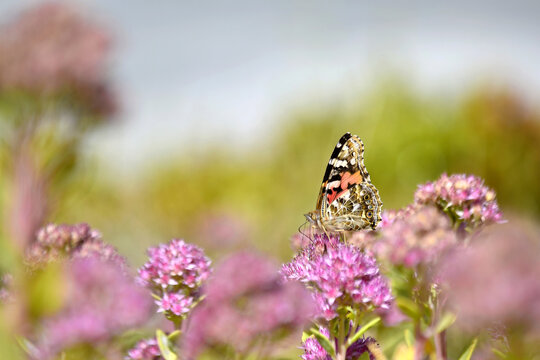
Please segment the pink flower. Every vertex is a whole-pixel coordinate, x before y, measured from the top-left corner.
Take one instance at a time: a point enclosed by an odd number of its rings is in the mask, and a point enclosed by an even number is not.
[[[439,179],[434,182],[430,182],[419,186],[415,194],[415,202],[418,204],[434,204],[450,214],[452,218],[463,222],[468,226],[474,228],[484,224],[503,222],[502,214],[495,199],[496,196],[493,190],[485,186],[483,180],[477,177],[470,175],[460,174],[448,176],[444,173]]]
[[[71,100],[85,109],[92,115],[105,115],[113,112],[116,106],[109,87],[105,79],[106,59],[110,46],[109,36],[102,28],[86,20],[71,8],[59,2],[48,2],[34,7],[23,13],[14,21],[3,26],[0,32],[0,92],[13,91],[22,91],[40,96],[69,95]]]
[[[57,314],[46,320],[43,327],[43,336],[41,341],[38,345],[40,352],[38,358],[43,359],[52,358],[61,351],[79,344],[95,344],[106,341],[126,330],[143,324],[150,317],[151,302],[143,288],[139,287],[125,272],[123,268],[114,262],[105,262],[95,256],[74,259],[67,264],[66,273],[68,277],[68,292],[64,308]]]
[[[189,326],[183,339],[183,348],[188,359],[194,358],[204,350],[220,349],[225,345],[232,347],[236,352],[245,353],[258,341],[266,339],[278,340],[293,333],[298,333],[309,320],[314,310],[314,305],[310,296],[301,285],[293,283],[284,283],[279,275],[277,267],[270,261],[258,255],[246,252],[233,255],[222,262],[208,282],[206,289],[206,297],[201,305],[194,310],[189,322]]]
[[[31,266],[39,266],[51,261],[68,258],[74,258],[97,257],[104,261],[114,262],[123,268],[127,268],[126,261],[124,257],[118,254],[117,250],[113,247],[103,242],[100,233],[85,223],[72,225],[62,224],[61,225],[49,224],[40,229],[37,233],[36,240],[28,249],[26,255],[26,262]]]
[[[138,280],[161,299],[156,302],[159,307],[158,312],[162,312],[170,319],[185,316],[201,296],[200,287],[209,276],[211,272],[211,262],[200,248],[178,239],[174,239],[167,244],[163,244],[148,249],[149,260],[138,271]]]
[[[458,323],[470,330],[479,330],[491,327],[497,323],[505,326],[515,334],[534,331],[538,337],[540,333],[540,307],[538,306],[540,297],[540,283],[538,279],[540,272],[540,240],[537,229],[529,231],[526,226],[514,226],[504,225],[487,229],[476,238],[470,247],[457,250],[446,259],[440,267],[440,275],[448,288],[449,303],[458,312]]]
[[[302,282],[313,292],[319,307],[319,314],[329,320],[337,316],[337,308],[341,306],[351,306],[366,310],[372,308],[388,309],[393,300],[386,281],[379,272],[379,269],[374,258],[364,253],[358,248],[354,246],[340,243],[329,242],[324,252],[316,250],[317,243],[303,251],[293,259],[293,261],[283,266],[281,272],[285,278]]]
[[[158,360],[163,359],[156,340],[154,337],[149,339],[141,340],[132,349],[128,351],[128,355],[126,360]]]
[[[158,312],[170,312],[175,315],[180,316],[185,314],[189,312],[193,304],[193,298],[185,296],[181,294],[174,293],[170,294],[165,292],[161,300],[156,300],[156,303],[159,307]]]
[[[386,224],[380,231],[380,237],[373,243],[371,248],[377,257],[388,261],[395,265],[402,265],[407,267],[414,268],[421,264],[431,264],[440,257],[442,253],[457,243],[457,238],[448,217],[437,208],[433,206],[418,206],[409,207],[396,213],[391,221]]]

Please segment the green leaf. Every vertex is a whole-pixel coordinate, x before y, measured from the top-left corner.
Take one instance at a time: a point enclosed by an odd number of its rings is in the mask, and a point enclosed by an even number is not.
[[[348,346],[352,345],[355,341],[356,341],[369,329],[381,321],[381,317],[377,317],[369,322],[358,330],[348,341]]]
[[[404,297],[400,297],[396,298],[396,304],[401,311],[408,316],[413,319],[418,319],[420,316],[420,311],[417,305],[411,300]]]
[[[412,330],[406,329],[404,332],[404,338],[407,346],[410,347],[415,343],[415,340],[413,335],[411,331]]]
[[[167,336],[170,343],[171,342],[173,341],[181,335],[181,330],[176,330],[172,332]]]
[[[368,352],[364,352],[358,359],[359,360],[370,360],[370,356]]]
[[[311,335],[309,333],[305,332],[303,332],[302,335],[302,342],[305,342]]]
[[[327,337],[316,329],[311,329],[311,331],[317,340],[320,344],[327,352],[329,354],[333,357],[335,357],[335,351],[333,345],[328,337]]]
[[[447,329],[448,328],[455,322],[456,318],[457,317],[453,314],[454,313],[446,312],[438,323],[436,329],[436,333],[440,333]]]
[[[178,356],[170,349],[170,344],[169,340],[167,336],[162,330],[158,329],[157,331],[156,329],[156,338],[161,354],[164,358],[166,360],[177,360]]]
[[[491,351],[497,356],[502,359],[507,359],[507,355],[501,351],[495,348],[492,348]]]
[[[477,344],[478,339],[476,337],[472,342],[471,344],[459,358],[459,360],[470,360],[472,356],[472,354]]]
[[[29,276],[27,286],[28,297],[29,299],[28,306],[31,314],[36,318],[53,314],[61,308],[65,300],[66,288],[65,274],[64,269],[61,263],[52,263],[41,269],[37,270]]]

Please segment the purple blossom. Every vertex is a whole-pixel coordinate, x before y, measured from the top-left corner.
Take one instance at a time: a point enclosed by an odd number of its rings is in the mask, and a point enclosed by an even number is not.
[[[340,243],[327,247],[324,253],[317,249],[317,243],[306,249],[296,256],[293,261],[282,266],[282,273],[285,278],[302,282],[312,290],[319,309],[319,314],[329,320],[337,316],[337,309],[341,306],[351,306],[365,310],[373,308],[388,309],[392,302],[392,297],[386,281],[379,272],[379,269],[374,258],[364,253],[358,247]]]
[[[125,272],[123,268],[114,262],[105,262],[96,257],[74,259],[67,264],[67,286],[68,290],[64,307],[59,313],[45,321],[42,338],[39,342],[40,353],[38,357],[42,359],[52,358],[61,351],[76,345],[87,343],[94,344],[106,341],[116,335],[126,330],[144,323],[150,315],[151,303],[143,288],[139,287]]]
[[[167,317],[173,319],[184,316],[200,298],[200,285],[209,277],[211,270],[211,262],[200,248],[178,239],[174,239],[167,244],[163,244],[148,249],[149,260],[138,271],[138,280],[160,298],[157,302],[160,312],[164,312]]]
[[[209,350],[228,346],[236,352],[241,353],[247,352],[254,344],[265,339],[279,340],[299,331],[308,322],[314,311],[314,305],[310,295],[300,284],[283,282],[275,265],[270,261],[258,255],[246,252],[233,255],[222,262],[208,282],[206,289],[206,297],[203,303],[194,310],[190,318],[190,324],[183,340],[183,349],[188,359],[195,357],[205,349]]]
[[[512,332],[520,334],[524,331],[532,331],[540,335],[540,309],[538,300],[540,296],[540,283],[538,279],[540,272],[540,243],[537,230],[530,230],[525,226],[502,225],[483,231],[473,242],[470,247],[457,250],[446,259],[441,266],[440,275],[448,287],[449,302],[458,314],[458,322],[461,326],[470,330],[479,330],[491,327],[495,324],[505,326]]]
[[[439,179],[434,182],[429,182],[419,187],[415,194],[415,201],[419,204],[435,204],[450,214],[452,218],[456,219],[465,223],[472,228],[485,224],[494,223],[499,223],[503,221],[502,213],[499,208],[495,198],[496,196],[493,190],[485,186],[483,180],[477,177],[471,175],[459,174],[448,176],[444,173]]]
[[[303,343],[301,348],[305,351],[301,358],[304,360],[331,360],[332,358],[314,336],[309,336]],[[346,360],[356,360],[365,353],[369,353],[369,360],[375,360],[375,357],[371,353],[368,347],[369,344],[376,344],[376,340],[370,337],[365,337],[359,339],[347,348],[346,355]],[[320,326],[318,331],[330,339],[330,337],[328,329]],[[348,340],[350,333],[346,338]]]
[[[115,109],[115,102],[105,78],[106,59],[110,46],[109,35],[101,28],[86,20],[70,7],[58,2],[48,2],[34,7],[23,13],[14,21],[3,26],[0,32],[0,92],[21,90],[41,96],[59,95],[66,94],[94,115],[104,115],[112,113]]]
[[[74,258],[97,257],[104,261],[108,261],[116,263],[125,268],[127,267],[125,258],[118,254],[117,250],[113,247],[105,243],[101,239],[101,235],[98,231],[93,229],[86,222],[74,225],[61,224],[63,225],[49,224],[37,231],[36,240],[28,249],[26,255],[26,262],[33,267],[42,265],[52,261],[64,258]]]
[[[128,355],[126,360],[159,360],[163,359],[156,340],[154,337],[149,339],[145,339],[138,342],[133,348],[128,351]]]
[[[372,250],[378,258],[387,260],[393,264],[414,268],[421,264],[429,264],[438,259],[443,252],[458,242],[450,220],[437,208],[433,206],[417,206],[413,209],[409,207],[399,212],[394,213],[392,218],[382,227],[379,238],[372,245]]]

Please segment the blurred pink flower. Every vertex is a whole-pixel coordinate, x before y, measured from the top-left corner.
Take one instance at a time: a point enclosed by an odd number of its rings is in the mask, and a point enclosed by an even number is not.
[[[381,229],[379,238],[372,244],[372,249],[377,258],[386,260],[395,265],[401,265],[413,268],[421,264],[430,264],[437,260],[442,253],[457,243],[457,238],[448,217],[437,208],[433,206],[417,206],[413,212],[411,206],[403,211],[395,213],[394,217]]]
[[[126,330],[141,325],[148,320],[151,313],[151,300],[147,295],[145,290],[137,285],[132,278],[127,275],[119,265],[113,262],[105,262],[94,256],[84,258],[79,258],[69,261],[66,268],[68,291],[64,308],[57,314],[48,319],[44,323],[41,339],[38,343],[39,354],[36,358],[43,359],[54,358],[59,352],[79,344],[91,344],[96,345],[106,341]]]
[[[47,2],[38,5],[24,12],[15,20],[3,26],[0,32],[0,91],[21,90],[35,93],[39,96],[57,95],[67,91],[93,114],[109,114],[115,110],[114,100],[105,79],[106,57],[110,47],[110,36],[100,27],[88,21],[70,7],[60,2]]]
[[[119,254],[115,248],[103,242],[100,233],[85,223],[72,225],[62,224],[61,225],[49,224],[40,229],[37,233],[35,242],[27,249],[26,256],[26,262],[31,266],[38,266],[47,262],[63,258],[75,258],[96,257],[104,261],[110,261],[115,263],[123,268],[127,268],[126,261],[124,257]]]
[[[309,294],[300,284],[283,282],[275,265],[264,257],[246,252],[236,254],[226,259],[217,267],[206,288],[206,297],[201,305],[194,310],[189,322],[189,326],[185,334],[182,348],[186,357],[192,359],[205,349],[228,346],[238,353],[244,353],[257,343],[261,345],[265,339],[271,339],[275,341],[281,338],[286,338],[292,333],[298,333],[309,320],[314,311],[314,304]]]
[[[518,332],[533,330],[540,336],[540,282],[538,277],[540,273],[540,238],[537,231],[534,235],[523,227],[506,225],[487,229],[476,238],[469,247],[454,252],[441,264],[440,276],[447,283],[449,302],[458,313],[458,322],[462,327],[472,330],[480,330],[492,327],[496,324],[503,325],[511,331]]]
[[[126,360],[159,360],[163,359],[156,340],[155,338],[152,338],[139,341],[133,348],[128,351],[128,355]]]
[[[430,182],[419,186],[415,194],[415,201],[419,204],[435,204],[450,214],[454,220],[462,221],[468,226],[472,228],[485,224],[503,222],[502,214],[495,199],[496,195],[493,190],[485,186],[482,179],[471,175],[459,174],[455,174],[450,176],[443,174],[439,179],[434,182]]]

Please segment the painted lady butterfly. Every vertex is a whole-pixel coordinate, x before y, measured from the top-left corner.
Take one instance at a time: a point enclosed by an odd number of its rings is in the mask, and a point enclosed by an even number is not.
[[[324,175],[315,210],[305,215],[308,221],[313,225],[325,231],[333,232],[354,231],[368,228],[375,229],[381,217],[382,202],[377,189],[371,182],[369,174],[364,164],[364,145],[358,136],[346,133],[339,140],[332,154]]]

